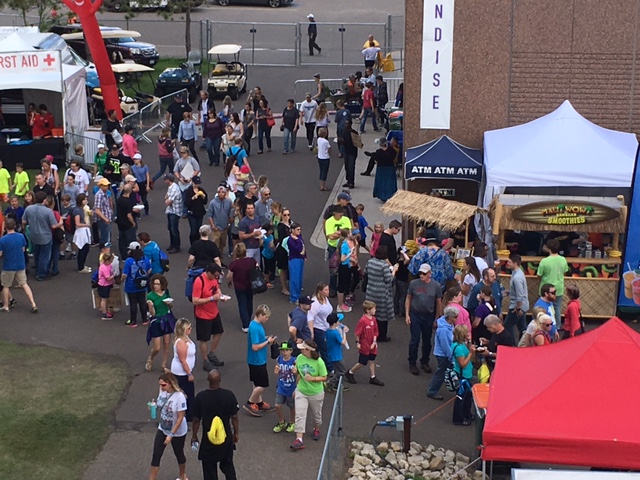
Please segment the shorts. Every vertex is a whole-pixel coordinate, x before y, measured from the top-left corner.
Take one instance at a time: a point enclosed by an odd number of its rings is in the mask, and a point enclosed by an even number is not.
[[[14,271],[2,271],[0,275],[0,282],[2,287],[9,288],[13,286],[14,282],[19,286],[22,286],[27,284],[26,270],[22,270]]]
[[[295,408],[295,403],[293,395],[289,396],[286,396],[282,394],[276,393],[275,401],[275,405],[285,405],[290,408]]]
[[[358,359],[358,363],[366,366],[367,365],[369,361],[375,361],[375,360],[377,356],[376,354],[370,354],[372,353],[367,354],[359,353]]]
[[[288,255],[284,248],[278,247],[275,252],[276,264],[277,268],[281,270],[288,271]]]
[[[269,377],[267,369],[267,364],[259,365],[253,365],[249,364],[250,381],[257,387],[269,388]]]
[[[366,248],[366,238],[360,237],[358,241],[358,243],[361,247]]]
[[[236,240],[236,241],[240,240],[239,235],[238,233],[232,233],[231,236],[232,240]]]
[[[114,285],[110,285],[104,286],[98,285],[97,290],[98,294],[101,299],[108,299],[110,296],[110,292],[113,286]]]
[[[202,319],[196,316],[196,337],[198,341],[205,342],[209,341],[213,335],[222,334],[224,331],[220,316],[221,315],[217,315],[214,319],[210,320]]]
[[[263,257],[264,273],[267,274],[274,274],[276,271],[276,261],[275,256],[271,258],[269,258]]]

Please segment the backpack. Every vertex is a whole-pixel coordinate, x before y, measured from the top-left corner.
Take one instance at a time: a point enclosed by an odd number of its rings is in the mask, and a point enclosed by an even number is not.
[[[99,275],[99,269],[95,269],[92,274],[91,279],[91,288],[94,289],[98,288],[99,284],[98,285]]]
[[[161,249],[159,249],[159,259],[160,265],[162,269],[164,272],[168,272],[170,269],[170,261],[168,256],[166,252],[165,252]]]
[[[226,433],[223,422],[219,416],[215,416],[212,421],[210,428],[207,435],[208,440],[214,445],[221,445],[225,443],[226,437]]]
[[[148,274],[146,270],[140,266],[139,262],[135,262],[136,269],[132,277],[134,284],[137,289],[142,290],[147,288],[149,282],[149,278]]]
[[[71,234],[75,232],[76,228],[75,219],[75,215],[73,215],[73,212],[69,212],[63,220],[63,227],[65,232]]]
[[[457,372],[455,370],[453,365],[451,365],[445,370],[444,377],[444,382],[447,390],[451,392],[455,392],[459,389],[460,385],[460,379]],[[452,354],[455,357],[455,349],[454,347]]]
[[[254,294],[258,294],[263,293],[267,291],[267,286],[262,272],[258,265],[257,265],[251,269],[249,273],[249,278],[251,283],[251,287]]]

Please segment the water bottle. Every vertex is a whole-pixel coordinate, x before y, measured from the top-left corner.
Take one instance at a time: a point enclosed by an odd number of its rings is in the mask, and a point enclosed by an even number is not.
[[[192,441],[191,448],[192,452],[198,452],[200,446],[198,441],[197,440],[193,442]]]
[[[341,331],[343,338],[346,335],[344,331],[345,327],[345,325],[340,324]],[[349,350],[350,349],[350,345],[349,345],[348,341],[345,341],[345,345],[344,343],[345,349]]]
[[[155,401],[155,399],[153,399],[147,404],[150,411],[150,416],[152,420],[155,420],[157,417],[157,405]]]

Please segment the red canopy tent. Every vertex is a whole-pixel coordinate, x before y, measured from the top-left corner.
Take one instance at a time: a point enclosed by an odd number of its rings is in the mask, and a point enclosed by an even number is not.
[[[617,318],[613,318],[601,327],[573,339],[546,346],[527,348],[499,347],[496,367],[491,377],[489,401],[483,435],[482,460],[513,461],[535,463],[589,466],[608,468],[640,470],[640,341],[640,335]]]

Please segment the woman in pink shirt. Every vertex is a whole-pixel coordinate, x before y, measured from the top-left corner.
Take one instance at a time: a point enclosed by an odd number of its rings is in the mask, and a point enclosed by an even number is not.
[[[133,164],[132,160],[134,156],[138,151],[137,141],[135,139],[132,134],[134,130],[133,125],[126,125],[124,131],[122,138],[122,152],[124,156],[128,157],[129,161],[126,163]]]
[[[574,284],[566,285],[565,292],[569,299],[569,302],[566,309],[564,322],[562,328],[562,339],[566,339],[584,333],[584,329],[581,318],[581,303],[579,299],[580,293],[578,286]]]
[[[98,272],[98,282],[97,291],[101,301],[100,304],[102,319],[105,320],[109,320],[113,318],[113,314],[107,310],[108,300],[110,296],[110,292],[113,286],[115,278],[112,265],[114,258],[113,254],[107,253],[102,257]]]
[[[468,338],[471,339],[471,332],[472,328],[468,311],[462,305],[463,295],[460,286],[456,285],[448,289],[443,296],[443,301],[442,303],[444,307],[448,306],[452,306],[458,310],[458,316],[455,322],[455,326],[460,325],[465,325],[468,329]]]

